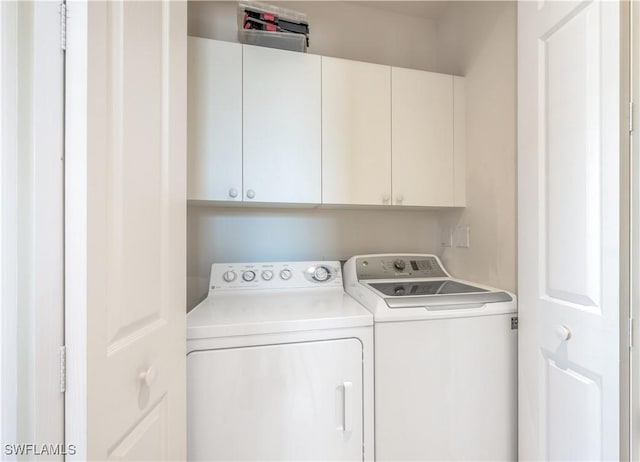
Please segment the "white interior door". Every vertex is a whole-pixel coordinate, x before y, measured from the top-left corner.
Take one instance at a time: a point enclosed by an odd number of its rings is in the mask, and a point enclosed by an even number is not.
[[[341,339],[328,341],[308,342],[191,352],[188,358],[189,460],[274,460],[363,460],[363,356],[362,343],[357,339]]]
[[[518,37],[519,295],[519,457],[524,460],[617,460],[620,448],[619,397],[619,335],[620,133],[620,3],[607,1],[550,2],[520,2],[518,10]]]
[[[66,326],[69,354],[69,377],[67,407],[67,442],[78,445],[77,458],[95,460],[183,460],[186,456],[185,288],[186,142],[186,74],[187,60],[186,1],[121,2],[71,2],[69,8],[67,107]]]

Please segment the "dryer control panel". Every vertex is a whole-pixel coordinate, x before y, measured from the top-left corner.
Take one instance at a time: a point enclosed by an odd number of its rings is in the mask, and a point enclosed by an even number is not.
[[[448,277],[438,258],[433,255],[406,255],[408,254],[396,255],[391,254],[389,255],[376,255],[364,256],[356,259],[357,280],[392,279],[423,278],[431,278]]]
[[[272,289],[293,289],[321,287],[342,287],[342,276],[340,263],[336,261],[308,261],[304,262],[278,262],[228,263],[212,264],[209,292],[221,290]]]

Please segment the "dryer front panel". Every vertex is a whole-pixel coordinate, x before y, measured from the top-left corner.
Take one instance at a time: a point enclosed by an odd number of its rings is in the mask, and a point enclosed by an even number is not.
[[[362,343],[356,339],[332,340],[191,352],[187,357],[188,373],[188,460],[363,460],[363,424]]]

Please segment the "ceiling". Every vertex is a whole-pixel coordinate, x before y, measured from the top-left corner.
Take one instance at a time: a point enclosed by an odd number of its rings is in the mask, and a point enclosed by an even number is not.
[[[442,15],[452,1],[419,1],[361,1],[353,2],[360,5],[388,11],[390,12],[428,19],[436,19]]]

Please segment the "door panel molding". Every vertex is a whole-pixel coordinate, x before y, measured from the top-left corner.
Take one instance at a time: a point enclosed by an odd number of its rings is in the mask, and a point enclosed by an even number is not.
[[[77,459],[184,459],[186,455],[185,263],[186,245],[186,79],[187,57],[186,2],[161,1],[147,2],[71,2],[68,36],[67,101],[68,153],[67,180],[67,323],[71,340],[69,363],[73,382],[72,400],[68,407],[67,433],[78,446]]]
[[[621,116],[621,63],[625,60],[620,43],[623,14],[620,3],[593,0],[576,2],[520,2],[518,10],[518,201],[519,245],[519,455],[520,459],[577,458],[618,459],[621,454],[620,368],[621,278],[621,221],[620,134],[626,122]],[[580,397],[583,409],[574,409],[573,416],[565,409],[577,406],[575,398]],[[591,410],[581,418],[571,421],[585,409]],[[563,431],[570,426],[579,431],[570,434]]]

